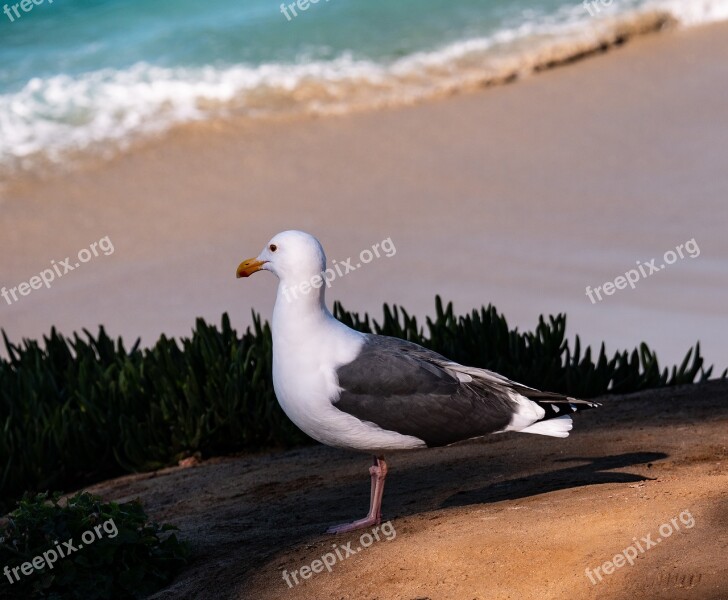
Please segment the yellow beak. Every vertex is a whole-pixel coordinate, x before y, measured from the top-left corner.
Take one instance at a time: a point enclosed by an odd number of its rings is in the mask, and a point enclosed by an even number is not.
[[[268,261],[261,261],[256,258],[251,258],[242,262],[238,267],[236,273],[237,278],[248,277],[254,273],[262,269],[263,265]]]

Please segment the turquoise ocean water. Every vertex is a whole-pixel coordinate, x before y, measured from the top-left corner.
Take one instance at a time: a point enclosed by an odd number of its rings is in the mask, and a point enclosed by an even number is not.
[[[0,17],[0,173],[36,169],[41,162],[62,162],[78,151],[119,148],[140,137],[158,133],[180,123],[233,116],[253,117],[290,111],[341,112],[357,107],[411,101],[446,90],[493,80],[512,72],[527,72],[546,55],[573,53],[619,27],[657,12],[668,13],[685,26],[728,18],[728,0],[611,0],[608,6],[599,0],[590,5],[552,0],[321,0],[304,11],[287,9],[287,18],[275,0],[53,0],[45,0],[17,18],[10,3]]]

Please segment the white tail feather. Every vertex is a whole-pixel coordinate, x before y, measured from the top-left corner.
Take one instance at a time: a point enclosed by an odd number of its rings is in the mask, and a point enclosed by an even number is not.
[[[563,438],[568,437],[569,433],[573,426],[573,423],[570,415],[565,415],[539,422],[520,430],[520,432],[537,434]]]

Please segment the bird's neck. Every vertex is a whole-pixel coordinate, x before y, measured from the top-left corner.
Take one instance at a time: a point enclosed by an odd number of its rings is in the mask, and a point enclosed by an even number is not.
[[[282,281],[279,284],[273,313],[272,328],[274,343],[278,340],[287,343],[302,343],[329,322],[334,320],[325,303],[325,288],[304,287],[300,285],[293,287]]]
[[[323,289],[312,289],[309,294],[299,294],[295,299],[280,283],[272,318],[273,358],[274,383],[280,386],[291,373],[317,373],[322,369],[333,368],[351,361],[357,356],[364,341],[365,336],[335,319],[326,307]],[[281,393],[287,393],[281,388]]]

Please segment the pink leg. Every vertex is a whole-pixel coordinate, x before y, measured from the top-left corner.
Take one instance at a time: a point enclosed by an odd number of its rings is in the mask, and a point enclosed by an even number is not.
[[[381,524],[381,506],[385,480],[387,472],[387,466],[383,456],[378,457],[374,455],[372,465],[369,470],[371,478],[370,509],[368,514],[365,518],[346,524],[330,527],[326,533],[343,533],[374,525]]]

